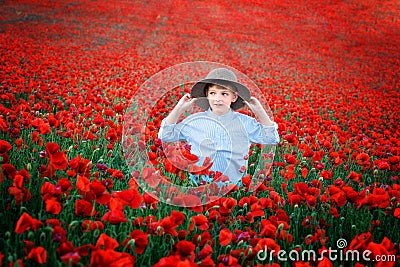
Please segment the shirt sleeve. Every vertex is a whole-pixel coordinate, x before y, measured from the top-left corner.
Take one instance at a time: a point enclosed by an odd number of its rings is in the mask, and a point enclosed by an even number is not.
[[[166,124],[164,119],[161,123],[160,128],[158,134],[158,138],[160,139],[164,142],[171,142],[182,141],[186,139],[184,135],[182,129],[182,125],[184,124]]]
[[[249,118],[249,120],[247,120],[246,126],[249,137],[250,142],[254,143],[270,145],[276,145],[278,144],[280,140],[278,132],[278,126],[276,122],[272,122],[274,123],[270,126],[267,126],[263,125],[253,118]]]

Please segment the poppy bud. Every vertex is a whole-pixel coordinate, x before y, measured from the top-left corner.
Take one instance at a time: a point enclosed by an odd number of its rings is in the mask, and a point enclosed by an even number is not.
[[[42,241],[42,242],[46,240],[46,233],[44,232],[43,231],[40,235],[40,241]],[[29,232],[28,235],[28,239],[31,240],[34,238],[34,234],[33,232]]]
[[[74,226],[79,224],[79,222],[77,221],[73,221],[68,225],[68,229],[69,228],[75,227]]]
[[[126,246],[134,246],[135,244],[135,239],[130,239]]]
[[[100,231],[99,229],[95,229],[93,233],[93,236],[97,238],[98,237],[99,237],[101,232]]]

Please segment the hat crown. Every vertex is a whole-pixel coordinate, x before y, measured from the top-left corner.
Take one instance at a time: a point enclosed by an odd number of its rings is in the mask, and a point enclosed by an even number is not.
[[[223,68],[216,68],[209,72],[209,73],[206,78],[207,79],[214,79],[225,80],[235,82],[237,82],[237,78],[235,74],[231,71],[227,69]]]

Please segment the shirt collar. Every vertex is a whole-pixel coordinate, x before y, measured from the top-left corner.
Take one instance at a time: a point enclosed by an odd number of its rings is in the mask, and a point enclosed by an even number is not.
[[[218,115],[212,112],[211,108],[207,108],[209,109],[206,112],[207,116],[208,116],[217,120],[225,121],[230,120],[232,120],[234,118],[235,114],[232,110],[231,108],[226,114],[222,115]]]

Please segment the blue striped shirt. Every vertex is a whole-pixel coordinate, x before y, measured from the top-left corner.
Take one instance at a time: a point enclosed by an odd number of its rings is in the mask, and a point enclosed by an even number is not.
[[[205,157],[210,157],[213,164],[211,170],[218,171],[228,176],[231,182],[238,182],[244,174],[238,170],[243,166],[247,168],[247,157],[251,143],[275,145],[279,142],[279,136],[277,131],[278,125],[274,122],[272,126],[265,126],[261,124],[255,119],[249,116],[231,110],[227,113],[223,115],[216,115],[209,108],[207,111],[195,113],[186,118],[182,122],[175,124],[165,124],[165,119],[162,121],[158,136],[163,142],[173,142],[186,140],[191,147],[191,153],[199,157],[200,160],[198,164],[202,163]]]

